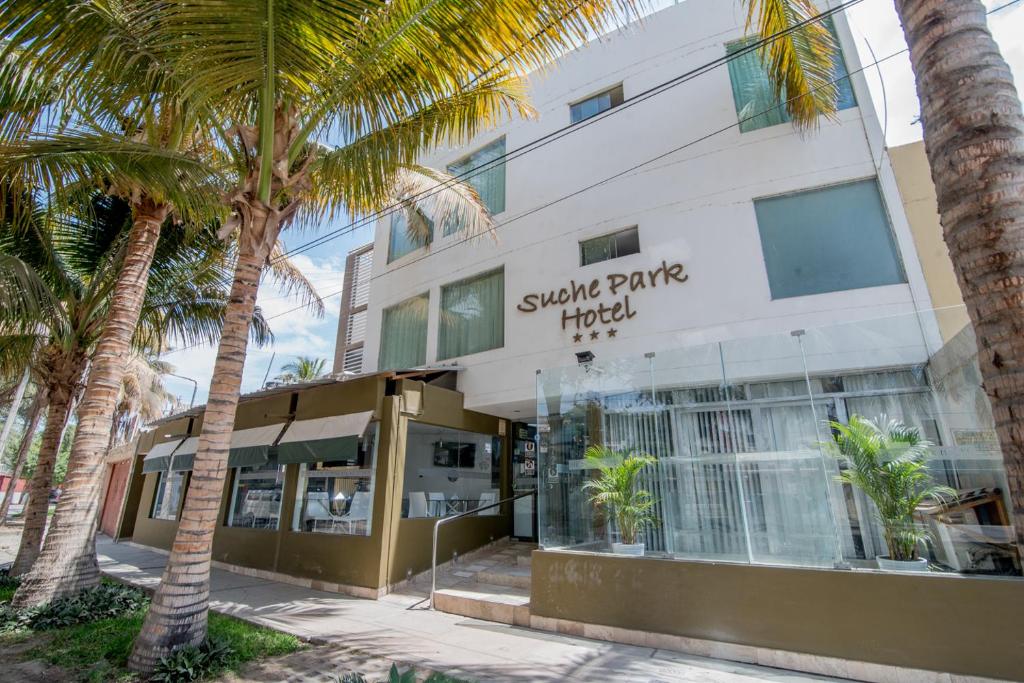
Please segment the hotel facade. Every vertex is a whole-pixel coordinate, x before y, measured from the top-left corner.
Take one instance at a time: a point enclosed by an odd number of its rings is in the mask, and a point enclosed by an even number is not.
[[[537,117],[509,122],[456,149],[440,149],[421,163],[457,175],[473,186],[494,217],[494,234],[467,238],[454,222],[433,225],[429,238],[411,236],[403,211],[379,219],[373,242],[349,255],[333,378],[309,385],[277,387],[242,400],[214,559],[230,567],[369,597],[413,585],[430,564],[435,522],[471,512],[442,526],[438,555],[444,563],[514,539],[538,545],[515,582],[526,596],[505,612],[467,590],[440,596],[439,608],[549,630],[868,680],[951,680],[948,675],[1014,680],[1024,671],[1024,590],[1001,457],[976,363],[974,342],[942,241],[921,146],[887,151],[847,23],[840,12],[828,22],[844,51],[836,76],[840,111],[813,131],[798,132],[774,100],[755,53],[744,52],[742,9],[732,3],[689,0],[581,47],[527,81]],[[957,491],[956,499],[923,503],[914,516],[927,533],[924,572],[883,571],[887,538],[867,495],[838,480],[842,462],[829,454],[830,424],[857,417],[906,422],[932,443],[926,457],[930,478]],[[150,546],[169,548],[203,415],[199,410],[166,419],[140,443],[118,536]],[[590,504],[583,486],[596,472],[583,453],[592,444],[654,457],[639,483],[654,497],[657,523],[642,531],[643,558],[612,553],[620,530]]]

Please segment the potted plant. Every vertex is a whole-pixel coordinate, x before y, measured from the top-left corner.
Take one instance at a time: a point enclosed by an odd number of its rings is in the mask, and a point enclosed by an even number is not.
[[[847,466],[838,476],[838,480],[860,489],[875,505],[877,518],[882,528],[889,555],[876,557],[880,569],[895,571],[927,572],[928,560],[919,556],[919,546],[929,535],[926,528],[914,521],[915,510],[927,499],[956,498],[955,490],[936,484],[926,469],[925,458],[933,444],[921,437],[918,430],[898,420],[888,420],[883,416],[874,421],[855,414],[847,424],[831,421],[833,440],[824,444],[827,451]]]
[[[611,544],[613,553],[639,556],[644,555],[644,544],[636,542],[639,534],[645,527],[657,525],[658,521],[653,511],[655,501],[647,490],[637,488],[637,478],[645,467],[655,462],[653,457],[643,454],[618,452],[603,446],[595,445],[588,448],[585,454],[586,459],[598,469],[598,476],[583,484],[583,490],[588,493],[591,504],[614,518],[620,537],[620,542]]]

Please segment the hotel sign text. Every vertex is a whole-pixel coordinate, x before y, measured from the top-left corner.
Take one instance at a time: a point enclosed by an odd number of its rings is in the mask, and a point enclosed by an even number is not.
[[[544,309],[556,307],[561,309],[561,326],[563,330],[574,330],[574,342],[582,342],[584,330],[588,332],[591,340],[597,340],[601,333],[592,327],[614,325],[634,318],[637,314],[631,295],[642,290],[667,287],[689,280],[682,264],[663,261],[658,268],[651,270],[639,270],[628,273],[611,273],[604,277],[581,282],[571,279],[566,286],[548,291],[526,294],[517,306],[518,310],[524,313],[531,313]],[[605,335],[610,338],[617,336],[616,327],[608,327]]]

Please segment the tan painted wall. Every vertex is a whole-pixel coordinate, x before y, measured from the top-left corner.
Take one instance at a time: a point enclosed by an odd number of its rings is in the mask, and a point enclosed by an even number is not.
[[[463,410],[461,393],[406,380],[398,382],[395,396],[384,396],[386,381],[382,376],[301,390],[296,408],[297,420],[372,410],[380,420],[371,532],[367,537],[293,532],[290,528],[300,465],[289,465],[286,470],[279,530],[268,530],[225,527],[233,472],[227,476],[213,548],[213,560],[321,581],[378,589],[405,579],[407,570],[418,572],[430,567],[432,520],[401,520],[406,426],[411,414],[446,427],[498,434],[500,418]],[[178,523],[148,518],[155,491],[157,474],[132,477],[121,534],[132,537],[135,542],[164,549],[170,549]],[[472,518],[456,524],[444,535],[439,557],[450,559],[452,551],[464,553],[508,534],[511,517]],[[241,429],[286,421],[292,393],[285,393],[241,403],[234,428]],[[167,440],[164,434],[183,433],[187,424],[164,424],[140,444],[140,451],[147,452],[153,443]],[[508,443],[503,444],[503,491],[507,490]]]
[[[889,149],[889,153],[898,186],[934,308],[953,310],[939,310],[936,315],[944,342],[950,341],[969,321],[947,248],[944,241],[938,213],[936,195],[923,142],[917,142]]]
[[[920,575],[772,567],[654,559],[630,559],[604,554],[539,551],[533,553],[531,615],[898,666],[1017,680],[1024,674],[1024,582],[1018,579]]]

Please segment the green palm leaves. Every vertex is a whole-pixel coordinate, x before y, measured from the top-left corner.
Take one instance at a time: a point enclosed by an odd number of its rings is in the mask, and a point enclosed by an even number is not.
[[[897,420],[888,420],[883,416],[874,421],[860,416],[853,416],[847,424],[829,422],[835,440],[823,444],[824,449],[847,466],[838,475],[839,481],[857,487],[875,504],[877,518],[883,530],[891,560],[914,560],[918,558],[918,547],[928,536],[927,530],[914,521],[916,509],[928,499],[955,498],[956,492],[949,487],[935,484],[924,462],[933,444],[921,437],[918,430]]]
[[[817,128],[820,114],[833,118],[837,109],[838,87],[833,81],[835,74],[835,62],[839,53],[838,41],[823,20],[812,20],[820,12],[814,0],[744,0],[748,10],[747,29],[754,27],[761,39],[772,39],[757,51],[767,70],[777,101],[782,101],[792,121],[800,128]]]
[[[278,375],[277,380],[287,383],[294,383],[309,382],[317,379],[323,376],[325,372],[326,361],[321,358],[316,358],[304,356],[298,356],[295,361],[285,364],[282,368],[282,374]]]
[[[648,491],[638,488],[639,477],[646,467],[657,461],[649,455],[619,452],[601,445],[589,446],[585,454],[586,460],[598,470],[598,476],[583,485],[582,490],[588,493],[591,504],[613,516],[624,544],[634,544],[643,529],[658,524],[658,519],[654,512],[655,500]]]

